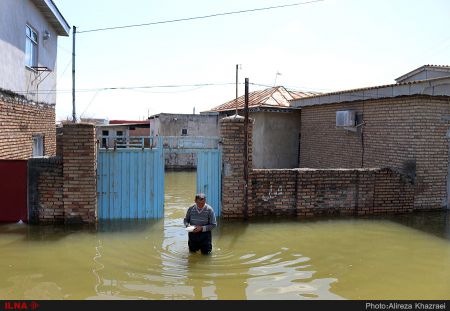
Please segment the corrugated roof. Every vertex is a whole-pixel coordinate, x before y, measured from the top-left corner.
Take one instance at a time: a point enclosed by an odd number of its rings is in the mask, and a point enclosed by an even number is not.
[[[364,100],[378,98],[384,98],[407,95],[421,94],[450,96],[445,89],[435,89],[435,86],[440,82],[448,83],[450,77],[440,77],[431,79],[412,81],[400,83],[353,89],[340,91],[321,94],[295,100],[292,103],[294,107],[300,107],[321,104],[334,103],[346,101],[360,100]],[[420,88],[420,92],[418,92],[418,87]],[[424,84],[427,88],[425,89]]]
[[[310,92],[290,91],[286,90],[283,86],[276,86],[278,87],[273,87],[262,90],[254,91],[249,93],[249,108],[253,108],[262,106],[279,107],[292,107],[290,101],[291,100],[297,99],[310,96],[320,94],[316,92]],[[210,110],[217,112],[235,110],[237,105],[237,109],[243,109],[245,105],[245,94],[236,99],[231,100],[221,105],[215,107]]]
[[[439,71],[450,72],[450,66],[446,65],[435,65],[427,64],[429,65],[425,65],[413,70],[395,79],[395,80],[400,83],[404,80],[418,73],[427,69],[432,69],[436,70],[437,69]]]

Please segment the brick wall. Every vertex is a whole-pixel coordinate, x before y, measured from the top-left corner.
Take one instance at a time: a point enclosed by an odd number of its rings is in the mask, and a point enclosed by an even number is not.
[[[389,168],[382,169],[298,169],[297,215],[302,217],[328,214],[339,215],[363,215],[385,213],[401,213],[413,211],[414,185],[404,175]]]
[[[274,215],[278,216],[285,215],[296,215],[297,211],[297,191],[298,171],[293,169],[255,169],[251,171],[251,185],[249,193],[249,207],[251,216],[263,216]]]
[[[447,179],[448,145],[446,134],[450,124],[441,117],[450,114],[449,97],[423,96],[409,96],[385,99],[359,101],[335,104],[320,105],[302,108],[300,162],[300,167],[319,168],[349,168],[392,167],[408,175],[415,177],[415,194],[414,209],[438,209],[447,204]],[[353,109],[362,115],[365,125],[359,128],[356,133],[335,127],[335,114],[337,110]]]
[[[95,130],[93,124],[73,123],[63,124],[63,183],[64,212],[66,222],[85,222],[90,223],[96,221],[97,205],[96,178],[96,157]]]
[[[222,193],[221,216],[224,218],[239,218],[243,217],[244,198],[245,189],[244,170],[244,118],[231,116],[220,120],[220,135],[222,139],[222,163],[223,167],[222,186]],[[252,145],[251,141],[252,133],[252,121],[250,120],[248,128],[248,139],[249,143],[248,152],[248,164],[251,169],[252,166]]]
[[[248,217],[272,215],[277,216],[294,216],[305,217],[328,214],[341,215],[361,215],[381,213],[403,213],[412,211],[415,194],[415,186],[412,178],[403,173],[390,168],[324,169],[296,168],[298,169],[254,169],[249,171],[248,204]],[[229,117],[221,120],[222,152],[223,165],[222,188],[222,217],[229,218],[243,218],[244,197],[243,118]],[[249,144],[252,145],[250,132]]]
[[[249,194],[250,216],[293,216],[306,217],[324,215],[362,215],[386,213],[404,213],[413,211],[414,186],[409,178],[389,168],[363,169],[284,169],[252,170],[251,179],[251,190]]]
[[[21,96],[0,90],[0,159],[29,159],[32,155],[32,135],[36,134],[40,134],[44,136],[44,155],[49,156],[54,156],[56,152],[55,123],[55,108],[53,104],[34,103],[25,99]]]
[[[50,158],[36,158],[28,160],[28,177],[29,221],[32,223],[60,223],[64,222],[63,182],[63,168],[62,159],[57,157]]]

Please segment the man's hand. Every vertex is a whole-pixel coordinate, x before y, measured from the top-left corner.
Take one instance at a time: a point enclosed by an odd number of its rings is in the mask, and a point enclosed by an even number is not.
[[[202,226],[200,226],[196,225],[194,230],[192,231],[195,233],[202,232],[203,228],[202,230]]]

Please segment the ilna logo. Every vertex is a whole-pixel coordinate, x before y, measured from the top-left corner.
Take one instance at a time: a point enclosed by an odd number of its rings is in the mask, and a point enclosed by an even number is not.
[[[19,302],[13,301],[15,302],[8,301],[10,302],[5,302],[4,305],[5,310],[34,310],[38,308],[39,306],[39,304],[33,301],[31,302]]]

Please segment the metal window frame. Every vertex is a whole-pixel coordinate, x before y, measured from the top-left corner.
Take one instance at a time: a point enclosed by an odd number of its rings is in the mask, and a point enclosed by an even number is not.
[[[25,55],[26,55],[31,52],[27,50],[27,41],[29,40],[31,43],[32,48],[31,55],[30,60],[31,58],[31,65],[30,63],[26,63],[26,67],[32,68],[38,66],[38,52],[39,50],[38,45],[39,47],[38,33],[32,26],[27,23],[26,26],[26,36],[25,51]],[[31,36],[28,33],[28,29],[30,30]],[[32,38],[34,33],[36,39]]]

